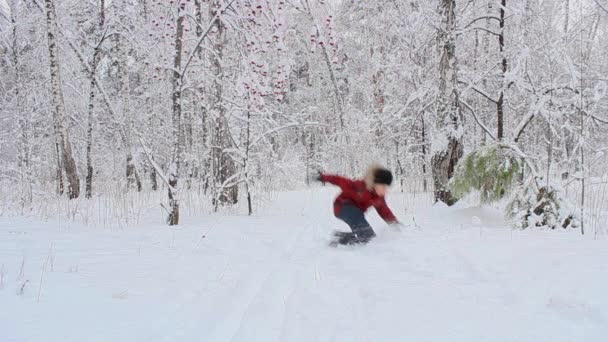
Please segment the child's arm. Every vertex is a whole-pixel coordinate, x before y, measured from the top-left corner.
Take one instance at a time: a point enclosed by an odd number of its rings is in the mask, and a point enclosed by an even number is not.
[[[382,196],[381,198],[377,200],[374,204],[374,206],[379,215],[386,223],[390,224],[394,224],[399,223],[398,221],[392,212],[387,205],[385,200]]]
[[[336,175],[332,175],[320,173],[319,178],[320,182],[326,182],[335,185],[339,187],[344,191],[348,190],[351,185],[352,185],[353,181],[347,178],[340,176]]]

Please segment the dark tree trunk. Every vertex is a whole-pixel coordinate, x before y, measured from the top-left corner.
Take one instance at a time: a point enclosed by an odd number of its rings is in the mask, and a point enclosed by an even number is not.
[[[153,192],[154,191],[158,190],[158,184],[156,170],[153,166],[152,169],[150,173],[150,179]]]
[[[57,194],[62,195],[64,194],[64,189],[63,170],[62,155],[60,149],[60,143],[57,139],[55,142],[55,149],[57,165],[56,166],[56,172],[57,190]],[[57,130],[57,128],[54,129]]]
[[[86,198],[91,198],[93,191],[92,186],[94,169],[92,159],[93,133],[93,122],[95,101],[96,89],[97,86],[96,81],[96,73],[98,62],[100,58],[101,48],[101,44],[104,38],[103,36],[103,29],[105,22],[105,0],[100,0],[100,9],[98,33],[98,41],[93,53],[90,69],[89,80],[90,84],[88,110],[87,135],[87,146],[86,150],[87,172],[85,180],[85,194]]]
[[[435,188],[435,199],[452,206],[457,200],[449,190],[448,183],[453,175],[455,167],[463,153],[461,120],[462,122],[457,86],[457,64],[455,50],[455,0],[441,0],[439,11],[442,21],[438,36],[438,40],[441,56],[439,67],[440,74],[439,89],[440,93],[437,102],[437,134],[448,143],[444,146],[436,146],[432,159],[432,172]]]
[[[245,184],[247,197],[248,211],[248,215],[252,215],[253,211],[252,206],[252,198],[250,188],[250,182],[248,169],[249,165],[250,140],[251,112],[247,110],[247,116],[246,139],[246,143],[245,156],[243,165],[245,172]]]
[[[504,93],[506,85],[504,82],[507,70],[507,61],[504,50],[504,36],[505,18],[505,14],[506,0],[501,0],[500,17],[499,25],[500,27],[500,32],[498,37],[499,41],[499,46],[500,54],[502,59],[501,63],[502,69],[502,77],[503,81],[501,85],[501,89],[498,100],[496,104],[497,108],[497,140],[503,140],[504,134]]]
[[[435,197],[436,201],[441,201],[451,206],[451,205],[455,204],[458,199],[453,196],[447,185],[449,181],[452,177],[456,166],[463,153],[463,145],[456,139],[450,137],[449,143],[445,151],[434,155],[432,160],[433,174],[435,189]]]
[[[422,159],[422,163],[423,185],[423,192],[428,192],[427,177],[428,177],[427,172],[427,153],[426,130],[424,117],[424,113],[421,117],[421,131]]]

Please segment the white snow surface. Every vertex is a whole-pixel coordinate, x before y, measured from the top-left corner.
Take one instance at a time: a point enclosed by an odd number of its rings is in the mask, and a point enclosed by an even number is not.
[[[163,225],[157,213],[134,228],[110,229],[57,222],[41,222],[31,218],[0,218],[0,342],[165,341],[512,341],[606,341],[608,337],[608,241],[581,237],[576,231],[512,231],[496,209],[431,206],[426,196],[389,194],[389,204],[408,227],[400,232],[391,231],[374,213],[368,215],[379,236],[367,246],[329,248],[327,244],[331,230],[347,228],[332,216],[331,203],[336,189],[312,190],[281,193],[254,217],[215,215],[204,217],[184,217],[182,225],[172,228]]]
[[[7,2],[6,0],[0,0],[0,11],[8,16],[10,16],[10,7]]]

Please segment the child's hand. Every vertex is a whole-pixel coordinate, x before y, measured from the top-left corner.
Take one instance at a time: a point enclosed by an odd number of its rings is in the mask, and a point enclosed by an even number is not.
[[[321,171],[317,171],[317,176],[313,179],[316,181],[321,182],[324,186],[325,184],[326,183],[322,181],[322,173]]]

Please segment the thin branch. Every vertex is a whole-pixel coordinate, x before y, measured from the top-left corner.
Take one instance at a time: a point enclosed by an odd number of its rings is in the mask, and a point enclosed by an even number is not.
[[[595,2],[601,9],[607,13],[608,13],[608,9],[601,4],[600,3],[598,0],[595,0]]]
[[[529,167],[532,174],[532,179],[533,179],[536,186],[538,189],[538,185],[537,180],[539,171],[535,164],[530,161],[530,157],[527,156],[518,146],[514,144],[504,143],[500,143],[499,142],[498,147],[511,150],[512,151],[516,153],[528,166]]]
[[[493,139],[491,140],[498,141],[484,123],[480,120],[471,106],[463,100],[459,100],[459,102],[463,104],[470,111],[478,125]]]
[[[163,181],[168,187],[171,192],[173,193],[177,192],[175,188],[171,186],[166,176],[163,172],[162,170],[154,160],[151,155],[149,151],[146,147],[139,132],[136,132],[139,141],[144,153],[152,166]]]
[[[543,95],[546,95],[553,92],[553,91],[560,90],[569,90],[575,93],[575,94],[579,94],[579,90],[578,89],[574,89],[568,86],[563,86],[565,87],[557,87],[548,89],[543,92]]]
[[[497,104],[498,102],[499,101],[495,100],[481,90],[480,90],[471,84],[465,82],[460,80],[458,80],[458,82],[465,85],[476,92],[481,95],[489,101],[494,103]]]
[[[282,130],[291,128],[295,127],[304,126],[302,127],[310,126],[325,127],[329,127],[329,126],[314,122],[312,123],[295,123],[289,124],[276,128],[270,130],[266,132],[265,132],[254,141],[250,144],[250,148],[254,146],[267,136],[267,135],[275,133]]]
[[[210,20],[210,24],[201,36],[198,41],[195,47],[192,51],[184,67],[181,71],[181,84],[183,84],[183,80],[187,70],[193,58],[197,53],[201,44],[206,38],[209,33],[214,26],[216,21],[219,17],[235,0],[231,0],[226,6],[217,11],[216,15]],[[195,22],[198,26],[202,28],[196,21]]]
[[[513,140],[516,144],[517,143],[521,135],[525,129],[532,120],[536,115],[536,111],[530,111],[527,116],[523,119],[515,130],[515,132]]]
[[[604,124],[608,124],[608,119],[599,117],[595,115],[589,113],[585,111],[582,111],[583,114],[586,115],[591,118],[599,122]]]
[[[501,19],[495,16],[483,16],[475,19],[465,26],[464,27],[465,29],[468,28],[474,23],[480,20],[487,19],[492,19],[496,20],[500,22]]]
[[[496,36],[499,37],[500,35],[500,34],[484,28],[480,27],[474,27],[472,28],[471,28],[457,32],[456,35],[460,35],[472,30],[480,30]]]

